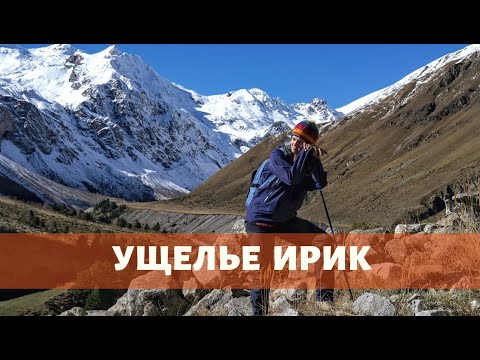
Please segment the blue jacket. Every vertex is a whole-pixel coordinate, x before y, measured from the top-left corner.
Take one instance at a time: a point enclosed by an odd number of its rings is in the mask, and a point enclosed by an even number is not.
[[[265,168],[262,174],[260,183],[273,173],[277,178],[268,186],[257,190],[248,207],[245,218],[245,222],[258,222],[279,223],[286,222],[294,218],[301,207],[305,198],[307,191],[312,191],[316,189],[316,183],[310,172],[318,173],[321,168],[321,162],[309,158],[313,157],[312,153],[302,149],[295,160],[288,144],[280,146],[271,152],[268,167]],[[314,169],[310,169],[309,166],[314,166]]]

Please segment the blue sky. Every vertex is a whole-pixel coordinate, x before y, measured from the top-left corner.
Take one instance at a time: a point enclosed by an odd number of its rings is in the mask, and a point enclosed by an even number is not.
[[[117,44],[120,50],[141,56],[146,62],[154,67],[161,76],[203,95],[213,95],[243,88],[260,88],[273,97],[279,97],[287,103],[308,102],[317,97],[324,99],[334,108],[338,108],[372,92],[392,84],[411,72],[448,53],[464,48],[467,44],[267,44]],[[110,44],[74,44],[75,47],[88,53],[93,53],[104,49]],[[25,44],[25,48],[43,46]]]

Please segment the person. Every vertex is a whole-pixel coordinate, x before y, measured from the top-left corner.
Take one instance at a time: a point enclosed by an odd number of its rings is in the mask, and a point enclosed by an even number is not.
[[[269,284],[272,278],[273,244],[262,243],[267,237],[260,235],[268,233],[321,233],[325,235],[316,236],[310,245],[318,246],[323,254],[322,246],[333,246],[334,242],[333,237],[327,234],[318,226],[307,220],[297,217],[297,212],[301,207],[308,191],[313,191],[317,189],[318,177],[322,175],[323,169],[319,158],[327,153],[324,149],[314,146],[319,136],[319,130],[314,122],[305,120],[298,123],[293,129],[289,141],[271,152],[268,165],[263,170],[261,178],[266,179],[273,173],[276,177],[277,181],[272,181],[266,186],[258,188],[247,208],[245,219],[248,245],[262,245],[259,255],[260,270],[257,274],[263,287],[251,289],[250,300],[254,315],[267,315],[269,306]],[[324,271],[320,260],[315,263],[316,289],[315,296],[320,305],[329,305],[321,308],[329,308],[333,304],[334,298],[333,284],[334,280],[334,271]]]

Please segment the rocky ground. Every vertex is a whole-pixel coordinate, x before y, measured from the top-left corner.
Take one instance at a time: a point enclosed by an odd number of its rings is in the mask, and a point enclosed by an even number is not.
[[[480,291],[463,286],[480,280],[480,274],[473,273],[468,278],[459,274],[457,278],[448,278],[452,284],[443,289],[430,289],[425,286],[417,290],[371,290],[365,289],[352,291],[352,298],[347,290],[336,290],[336,304],[330,308],[319,307],[313,296],[313,290],[280,288],[270,291],[270,316],[298,316],[307,315],[348,316],[353,315],[376,316],[439,316],[462,315],[480,315]],[[249,316],[253,313],[249,301],[250,290],[246,289],[218,288],[209,290],[184,288],[175,290],[159,289],[142,290],[135,287],[135,282],[159,275],[151,272],[132,281],[131,287],[113,306],[106,310],[86,310],[78,306],[59,314],[63,316]],[[436,241],[428,234],[447,233],[454,233],[456,223],[464,222],[458,214],[451,213],[435,223],[413,224],[399,224],[395,229],[395,234],[390,234],[383,228],[353,231],[345,235],[345,244],[350,245],[361,245],[357,241],[367,242],[372,249],[367,259],[373,270],[372,274],[379,280],[384,280],[391,276],[406,260],[415,258],[426,253],[429,243]],[[231,232],[244,232],[242,219],[237,219],[233,225]],[[454,245],[443,244],[445,252],[454,252]],[[337,281],[341,281],[341,272],[336,272]],[[434,276],[434,273],[427,273],[425,281],[429,281],[428,276]],[[423,240],[415,242],[420,236]],[[314,281],[313,277],[305,280]]]

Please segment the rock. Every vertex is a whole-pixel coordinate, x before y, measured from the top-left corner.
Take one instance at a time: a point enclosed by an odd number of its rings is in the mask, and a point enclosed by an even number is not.
[[[407,236],[403,239],[408,248],[410,254],[411,253],[418,251],[422,252],[426,250],[424,245],[429,242],[431,238],[430,235],[427,235],[422,233],[418,233],[408,236]]]
[[[400,265],[392,263],[382,263],[376,264],[371,265],[371,270],[364,272],[364,275],[369,277],[373,279],[377,279],[389,284],[398,283],[400,280],[402,273],[402,268]]]
[[[441,226],[437,224],[426,224],[423,230],[424,233],[429,234],[433,233],[441,228]]]
[[[149,302],[144,306],[143,315],[144,316],[158,316],[163,314],[160,314],[157,308],[153,303]]]
[[[398,234],[408,234],[417,233],[422,231],[424,227],[424,225],[420,224],[398,224],[395,228],[394,232],[396,238]]]
[[[191,316],[206,315],[213,307],[219,303],[224,304],[230,300],[233,296],[231,290],[215,289],[201,299],[198,303],[191,307],[183,316]]]
[[[393,261],[397,264],[403,264],[405,260],[405,259],[408,255],[408,251],[407,246],[405,243],[404,239],[398,239],[398,238],[388,242],[385,246],[386,253],[388,254]]]
[[[252,316],[253,312],[249,297],[236,297],[238,298],[233,298],[224,305],[222,309],[225,313],[226,311],[227,316]]]
[[[10,112],[6,108],[0,107],[0,120],[1,118],[0,125],[0,142],[6,132],[12,132],[14,129],[14,121]]]
[[[451,311],[449,310],[439,309],[436,309],[432,310],[427,310],[421,311],[415,314],[415,316],[449,316],[451,315]]]
[[[208,293],[210,291],[207,289],[203,289],[202,286],[194,276],[183,283],[182,293],[184,297],[189,303],[194,304],[196,303]]]
[[[279,313],[275,314],[277,316],[299,316],[300,314],[295,310],[291,308],[289,309],[287,309]]]
[[[57,316],[86,316],[87,314],[86,310],[82,307],[75,307],[71,309],[63,312]]]
[[[390,232],[386,229],[382,227],[379,227],[379,228],[364,230],[353,230],[348,233],[351,234],[377,234],[384,233],[388,233]]]
[[[389,300],[382,296],[376,294],[370,293],[365,293],[358,298],[353,304],[353,310],[358,313],[362,315],[375,316],[393,316],[395,313],[395,307]]]
[[[271,303],[269,312],[273,315],[280,316],[297,316],[299,315],[297,311],[293,308],[291,304],[288,300],[284,295],[280,295],[276,300]]]
[[[207,289],[182,289],[182,293],[184,297],[189,303],[194,304],[198,302],[203,297],[208,294],[209,290]]]
[[[440,226],[441,228],[446,230],[443,232],[448,232],[452,230],[453,229],[453,225],[458,221],[459,221],[459,215],[455,213],[450,213],[442,219],[438,221],[437,221],[436,225]]]
[[[221,281],[225,278],[227,274],[224,274],[220,272],[218,264],[215,266],[215,270],[207,270],[205,266],[201,269],[193,273],[196,279],[201,285],[202,288],[220,288]]]
[[[447,216],[451,214],[454,203],[451,199],[445,199],[445,215]]]
[[[119,299],[118,299],[115,305],[108,309],[113,315],[128,316],[143,316],[145,313],[153,315],[154,311],[151,304],[153,304],[157,315],[181,315],[186,311],[189,305],[188,303],[181,294],[181,290],[175,289],[158,289],[148,290],[130,289]]]
[[[418,234],[406,236],[399,238],[397,237],[390,241],[386,243],[385,248],[386,252],[393,261],[397,264],[403,265],[407,257],[411,256],[412,254],[425,251],[425,245],[430,241],[429,235],[422,234]]]
[[[88,310],[86,316],[113,316],[113,314],[106,310]]]
[[[246,233],[246,227],[245,222],[243,218],[238,218],[234,223],[232,227],[232,233]]]
[[[420,299],[415,299],[408,304],[408,308],[415,314],[416,314],[420,312],[424,309],[424,305],[422,300]]]
[[[134,279],[130,284],[128,291],[108,310],[114,315],[127,316],[158,315],[181,315],[188,309],[189,304],[183,296],[182,292],[175,280],[169,277],[165,280],[160,278],[167,276],[163,272],[157,271],[153,271]],[[156,289],[147,289],[148,284],[151,286],[156,283],[168,284],[168,288]]]
[[[476,299],[475,299],[470,302],[470,306],[471,310],[475,311],[480,309],[480,301]]]
[[[270,307],[273,310],[281,311],[284,309],[291,308],[291,306],[286,296],[282,295],[281,295],[274,301],[272,303]]]
[[[386,256],[383,244],[378,236],[367,232],[361,232],[363,233],[355,232],[350,232],[345,241],[348,250],[352,246],[356,246],[360,249],[362,247],[366,246],[370,246],[370,248],[365,256],[365,260],[370,264],[379,263],[386,260]]]

